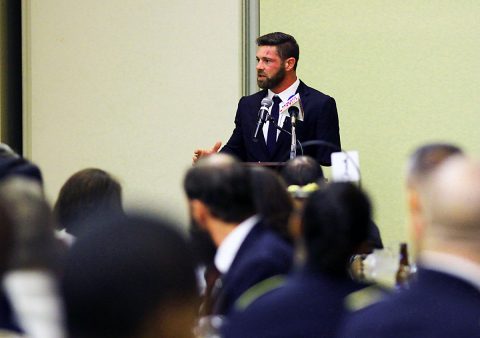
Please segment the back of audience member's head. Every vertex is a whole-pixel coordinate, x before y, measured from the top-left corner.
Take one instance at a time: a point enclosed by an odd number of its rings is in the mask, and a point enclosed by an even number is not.
[[[288,161],[285,165],[281,172],[282,177],[288,186],[293,185],[303,186],[312,183],[320,183],[324,178],[323,172],[321,167],[316,160],[311,157],[307,156],[299,156],[295,158]]]
[[[333,183],[311,194],[306,203],[303,218],[303,234],[307,255],[307,263],[311,268],[325,272],[331,275],[346,276],[350,258],[367,239],[369,231],[369,223],[371,219],[371,206],[367,195],[361,190],[351,183]]]
[[[287,187],[281,178],[273,170],[262,167],[250,167],[253,183],[254,197],[257,213],[262,216],[267,226],[287,241],[293,241],[288,227],[291,214],[293,210],[293,203],[291,198],[287,191]]]
[[[93,168],[89,168],[80,171],[71,176],[64,184],[61,189],[57,200],[54,207],[54,212],[58,223],[60,227],[64,227],[68,233],[78,237],[87,227],[91,219],[96,219],[102,216],[119,214],[123,214],[122,203],[122,191],[120,183],[108,173],[104,170]]]
[[[463,154],[462,149],[455,145],[447,143],[429,143],[419,147],[413,152],[409,158],[407,168],[407,185],[412,188],[425,181],[425,180],[440,164],[452,155],[459,155]]]
[[[16,153],[7,145],[3,143],[0,143],[0,180],[2,180],[13,176],[18,177],[28,178],[37,182],[41,185],[43,184],[43,180],[41,172],[39,168],[34,164],[28,160],[20,156]]]
[[[109,338],[160,337],[177,338],[190,337],[198,304],[196,298],[197,289],[192,255],[185,240],[176,229],[177,225],[165,220],[141,216],[124,216],[112,220],[91,229],[78,239],[70,251],[64,276],[62,282],[62,288],[66,309],[68,330],[72,338],[82,337]]]
[[[53,270],[58,268],[59,251],[60,247],[54,236],[54,229],[52,212],[48,204],[44,198],[42,187],[37,181],[20,177],[11,177],[0,183],[0,204],[4,209],[12,225],[11,237],[12,235],[11,252],[9,263],[9,269],[42,269]]]
[[[433,173],[431,178],[421,194],[422,203],[425,222],[423,236],[420,240],[424,242],[423,245],[428,249],[441,251],[445,250],[451,253],[461,252],[471,258],[475,257],[480,262],[479,249],[480,245],[480,162],[461,156],[453,156],[447,160]]]
[[[213,216],[227,223],[240,223],[255,213],[255,208],[252,187],[251,175],[249,169],[229,155],[223,154],[216,154],[200,159],[197,163],[188,170],[184,180],[184,187],[187,197],[190,201],[197,200],[201,202],[207,206]]]

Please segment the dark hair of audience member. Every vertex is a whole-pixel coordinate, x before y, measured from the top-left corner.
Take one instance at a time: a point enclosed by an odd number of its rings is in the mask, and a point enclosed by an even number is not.
[[[15,176],[18,177],[28,178],[38,182],[41,185],[43,185],[43,180],[41,172],[38,166],[32,163],[28,160],[22,157],[15,152],[6,144],[0,142],[0,180],[3,180],[9,177]]]
[[[191,217],[189,229],[189,242],[193,252],[194,252],[195,263],[200,266],[204,265],[207,266],[213,264],[215,255],[217,251],[217,248],[210,235],[207,231],[201,228],[193,219],[193,217]]]
[[[197,299],[197,288],[192,254],[185,239],[176,229],[177,225],[165,220],[141,216],[124,216],[94,227],[79,239],[69,252],[66,268],[62,282],[62,292],[64,296],[68,329],[71,338],[84,337],[108,338],[161,337],[186,337],[182,332],[190,334],[198,306]],[[150,335],[146,335],[146,329]]]
[[[12,224],[7,212],[6,211],[4,206],[0,203],[0,280],[7,268],[10,257],[13,240],[12,235]]]
[[[80,171],[71,176],[64,184],[61,189],[57,200],[54,207],[54,211],[59,227],[65,228],[67,232],[75,236],[79,236],[85,229],[84,229],[90,218],[95,219],[102,215],[114,215],[123,213],[122,204],[122,191],[120,183],[109,174],[103,170],[94,168],[89,168]]]
[[[261,215],[266,225],[283,238],[289,242],[294,242],[290,234],[288,228],[290,217],[293,210],[293,203],[291,198],[287,191],[287,187],[281,178],[273,170],[261,167],[250,167],[254,190],[254,199],[257,213]]]
[[[307,253],[307,263],[310,268],[325,272],[331,275],[346,276],[350,258],[368,238],[369,224],[371,217],[371,206],[367,195],[353,184],[349,183],[331,183],[324,188],[314,192],[310,195],[306,203],[303,218],[304,239]]]
[[[322,169],[320,165],[312,157],[306,156],[300,156],[288,161],[285,165],[281,172],[281,175],[287,185],[287,186],[294,185],[304,186],[310,183],[319,183],[324,177]]]
[[[12,225],[11,233],[12,239],[12,247],[8,267],[11,269],[45,269],[54,272],[61,268],[61,248],[60,243],[54,238],[54,223],[51,209],[44,197],[41,183],[33,179],[22,177],[11,177],[0,182],[0,204],[5,210]]]
[[[192,200],[196,199],[204,203],[209,209],[212,215],[226,222],[241,222],[255,214],[255,207],[253,199],[251,174],[247,167],[228,155],[220,154],[214,155],[200,159],[197,163],[188,170],[184,180],[184,188],[188,199]]]

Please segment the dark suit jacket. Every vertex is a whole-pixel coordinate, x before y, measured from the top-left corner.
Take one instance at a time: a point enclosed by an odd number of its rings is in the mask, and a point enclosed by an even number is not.
[[[353,314],[342,333],[340,337],[351,338],[398,338],[450,338],[455,337],[476,338],[480,337],[480,291],[469,283],[446,274],[425,269],[420,269],[418,273],[418,280],[411,285],[410,289],[394,294],[384,301]]]
[[[235,119],[235,128],[230,138],[221,151],[233,155],[246,162],[283,162],[289,159],[290,153],[291,135],[281,132],[277,140],[277,144],[274,153],[269,155],[263,134],[259,138],[258,142],[254,142],[253,138],[258,118],[258,112],[261,106],[261,101],[267,94],[267,90],[263,90],[252,95],[243,97],[239,101]],[[300,82],[298,89],[305,114],[305,120],[297,122],[296,132],[298,141],[303,142],[311,140],[319,140],[329,142],[340,148],[339,123],[335,100],[331,97],[320,92]],[[323,165],[331,165],[330,153],[339,150],[326,146],[313,146],[304,148],[304,154],[311,156]],[[283,126],[286,130],[291,131],[291,125],[288,117]],[[301,153],[297,147],[297,154]]]
[[[0,290],[0,331],[4,331],[3,330],[19,334],[23,332],[16,323],[16,322],[12,308],[8,299],[2,290]]]
[[[346,278],[334,278],[319,272],[315,272],[304,269],[289,278],[284,286],[262,296],[252,303],[245,311],[234,314],[229,322],[223,329],[223,337],[228,338],[331,338],[335,336],[341,320],[347,312],[344,305],[345,297],[364,286]]]
[[[220,293],[218,301],[214,308],[214,313],[229,315],[232,311],[236,300],[248,289],[259,282],[270,277],[281,274],[287,274],[292,266],[293,256],[293,250],[290,244],[283,240],[270,230],[264,227],[261,222],[254,226],[245,239],[235,257],[230,268],[226,274],[222,279],[222,289]]]

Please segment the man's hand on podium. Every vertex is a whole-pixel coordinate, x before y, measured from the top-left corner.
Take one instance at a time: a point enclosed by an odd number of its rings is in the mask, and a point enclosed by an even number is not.
[[[217,153],[220,148],[222,144],[222,142],[218,140],[210,150],[204,149],[198,149],[194,151],[194,154],[192,159],[193,163],[195,163],[201,158],[212,154]]]

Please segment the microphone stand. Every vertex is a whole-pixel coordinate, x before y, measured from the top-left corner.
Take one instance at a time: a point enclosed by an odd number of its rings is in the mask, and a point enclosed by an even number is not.
[[[292,113],[291,118],[291,140],[290,155],[290,159],[294,159],[296,156],[296,145],[297,141],[296,132],[296,115],[295,117]]]
[[[294,158],[295,156],[296,158],[296,146],[294,145],[298,144],[299,147],[302,155],[303,155],[303,148],[302,143],[301,143],[297,140],[295,130],[293,126],[292,127],[292,132],[290,132],[282,127],[278,126],[278,125],[272,116],[271,116],[269,112],[266,117],[266,120],[273,125],[276,129],[289,135],[292,136],[292,143],[291,147],[290,156],[292,156],[292,147],[293,147],[295,154]],[[292,157],[289,158],[292,159]]]

